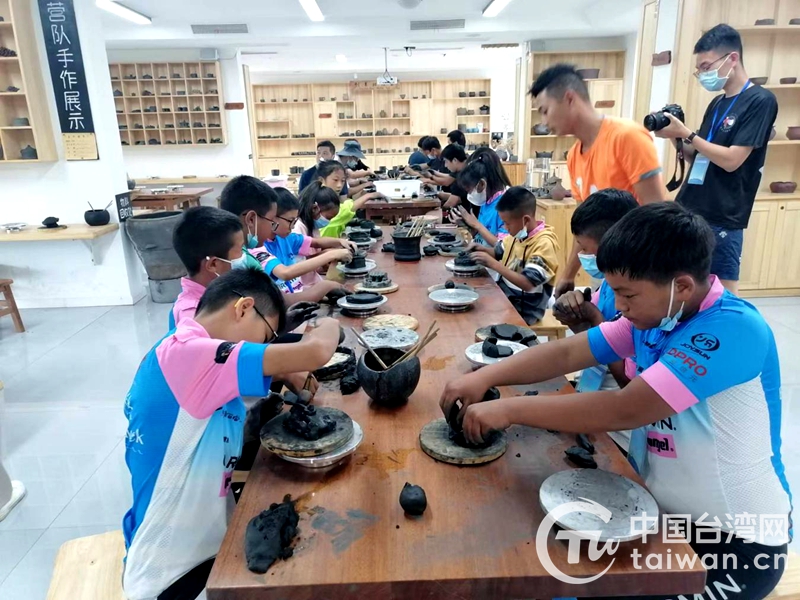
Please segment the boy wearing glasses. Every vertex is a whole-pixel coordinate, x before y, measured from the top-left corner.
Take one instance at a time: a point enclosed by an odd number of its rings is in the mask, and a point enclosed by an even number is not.
[[[319,302],[332,291],[343,287],[338,283],[331,281],[322,281],[307,290],[303,288],[298,278],[303,274],[336,260],[348,260],[352,253],[344,241],[336,240],[331,246],[341,248],[341,250],[327,253],[321,258],[288,267],[265,247],[265,243],[274,241],[280,231],[291,232],[291,224],[293,220],[291,214],[278,216],[278,197],[275,190],[264,182],[252,176],[242,175],[231,180],[222,191],[220,202],[220,208],[238,216],[246,235],[244,249],[245,262],[243,266],[265,270],[284,294],[291,295],[287,300],[288,304],[293,305],[302,302]]]
[[[691,211],[704,217],[712,227],[716,241],[710,273],[718,276],[723,286],[733,293],[737,293],[743,240],[743,230],[747,228],[755,197],[760,185],[770,135],[777,116],[778,108],[776,97],[772,92],[751,82],[744,68],[742,42],[739,32],[725,24],[720,24],[707,31],[695,44],[696,68],[695,76],[702,87],[711,92],[723,92],[712,100],[705,113],[699,130],[695,133],[669,113],[670,125],[654,133],[658,137],[674,140],[683,139],[683,155],[692,163],[689,174],[675,200]]]
[[[195,316],[182,319],[177,328],[155,345],[143,359],[125,401],[125,414],[129,424],[126,436],[126,462],[131,474],[133,504],[122,520],[127,553],[123,577],[124,596],[132,600],[156,598],[194,598],[202,591],[227,527],[227,504],[231,475],[241,455],[245,410],[241,396],[267,395],[273,375],[319,369],[333,356],[340,335],[337,321],[324,318],[298,342],[278,346],[270,344],[285,326],[286,312],[283,296],[263,270],[235,269],[213,280],[202,296]]]

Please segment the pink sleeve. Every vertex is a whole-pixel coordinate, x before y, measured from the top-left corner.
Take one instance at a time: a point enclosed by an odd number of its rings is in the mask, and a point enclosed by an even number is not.
[[[599,301],[600,293],[600,288],[599,288],[593,292],[591,298],[591,303],[597,306]]]
[[[305,236],[309,235],[309,233],[304,222],[302,220],[298,220],[293,229],[293,233],[297,233]]]
[[[243,343],[235,344],[207,338],[196,338],[181,342],[173,335],[166,339],[156,350],[158,361],[165,379],[181,408],[195,419],[208,419],[216,410],[239,395],[237,366],[239,353]]]
[[[642,373],[641,378],[672,408],[679,413],[689,408],[700,401],[697,398],[675,374],[663,363],[659,361],[647,369]]]
[[[304,237],[303,242],[300,248],[298,254],[301,256],[309,256],[313,254],[313,250],[311,246],[313,239],[305,234]]]
[[[629,357],[635,355],[635,350],[632,332],[632,324],[626,318],[621,318],[615,321],[603,322],[599,327],[602,334],[606,341],[614,352],[620,357]]]

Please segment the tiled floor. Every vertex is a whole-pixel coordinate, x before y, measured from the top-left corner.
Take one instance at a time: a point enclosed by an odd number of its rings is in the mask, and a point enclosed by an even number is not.
[[[8,471],[27,485],[28,495],[0,526],[0,600],[42,600],[46,595],[54,558],[59,546],[66,540],[120,528],[121,517],[130,505],[129,482],[124,462],[124,421],[122,402],[142,355],[165,333],[169,306],[141,302],[133,307],[69,309],[45,309],[22,311],[28,333],[16,334],[10,319],[0,319],[0,379],[5,383],[5,408],[0,407],[0,442]],[[800,489],[800,350],[800,298],[754,300],[772,327],[779,346],[784,387],[784,459],[793,489]]]

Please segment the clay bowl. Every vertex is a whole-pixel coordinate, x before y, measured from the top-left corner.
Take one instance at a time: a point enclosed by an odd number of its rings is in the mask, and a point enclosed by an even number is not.
[[[110,214],[107,210],[101,209],[93,209],[95,210],[85,211],[84,218],[86,223],[91,226],[102,226],[107,225],[110,221]]]
[[[773,193],[784,193],[789,194],[794,193],[797,188],[797,182],[789,182],[777,181],[770,183],[770,191]]]
[[[585,80],[593,79],[597,79],[599,77],[600,69],[598,68],[587,68],[585,69],[577,69],[577,73]]]
[[[794,140],[800,140],[800,126],[790,126],[787,130],[786,135],[787,139]]]
[[[795,84],[797,81],[797,77],[786,77],[779,80],[780,84],[784,85],[788,85]]]
[[[763,19],[759,19],[755,21],[755,25],[758,26],[768,26],[775,25],[776,23],[775,19],[770,18],[767,18]]]
[[[750,81],[755,85],[761,86],[762,85],[766,84],[768,80],[768,77],[753,77],[755,78],[750,78]]]
[[[357,367],[357,376],[362,387],[368,396],[376,403],[380,405],[393,407],[405,404],[417,387],[421,374],[421,365],[418,357],[411,358],[384,371],[370,352],[365,352],[359,360]],[[385,364],[389,365],[404,355],[402,350],[394,348],[375,348],[375,352]]]

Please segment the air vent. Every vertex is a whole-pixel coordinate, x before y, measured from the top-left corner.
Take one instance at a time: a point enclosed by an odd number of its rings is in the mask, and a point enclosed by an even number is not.
[[[465,29],[465,19],[451,19],[449,20],[438,20],[416,21],[410,21],[410,30],[433,30],[456,29]]]
[[[482,44],[481,47],[483,49],[495,49],[510,48],[514,48],[519,47],[519,43],[495,43],[493,44]]]
[[[191,27],[194,34],[244,34],[248,33],[248,28],[246,24],[193,24]]]

